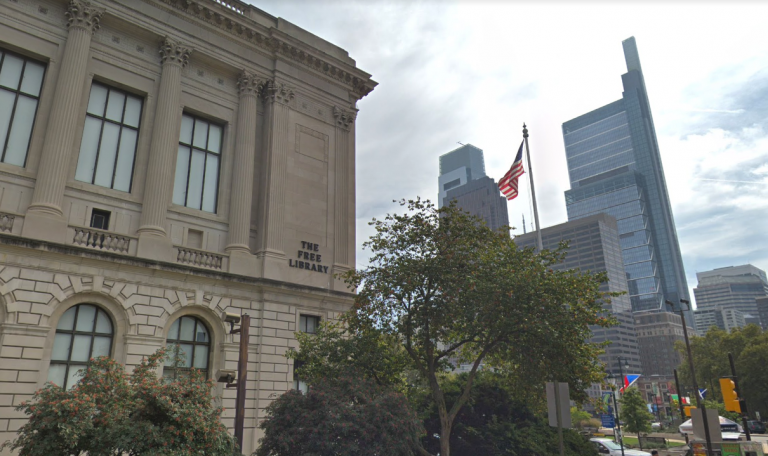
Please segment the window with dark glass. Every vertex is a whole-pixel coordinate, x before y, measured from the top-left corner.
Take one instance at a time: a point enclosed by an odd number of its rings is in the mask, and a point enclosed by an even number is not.
[[[90,359],[102,356],[110,356],[112,347],[113,335],[113,326],[111,320],[104,310],[90,304],[82,304],[71,307],[63,314],[57,326],[52,352],[48,376],[48,380],[69,390],[79,379],[77,373],[82,369],[86,368]]]
[[[222,127],[199,118],[184,113],[182,118],[173,196],[173,203],[208,212],[215,213],[217,205],[217,196],[221,146],[222,142]]]
[[[41,63],[4,50],[0,48],[0,161],[21,167],[25,166],[30,139],[39,100],[40,92],[45,71],[45,65]]]
[[[108,230],[110,220],[111,212],[97,209],[93,209],[92,212],[90,224],[90,227],[103,230]]]
[[[130,193],[142,106],[142,98],[123,91],[94,82],[91,88],[75,178],[79,181]]]
[[[308,390],[308,386],[306,382],[300,378],[298,371],[302,366],[303,362],[298,360],[294,362],[293,379],[293,389],[298,390],[306,394]]]
[[[200,370],[207,377],[209,366],[209,358],[211,341],[208,329],[200,319],[190,316],[183,316],[173,323],[168,334],[166,344],[169,357],[166,361],[163,373],[165,377],[177,378],[193,368]]]
[[[320,322],[320,317],[316,316],[305,315],[301,315],[299,329],[301,332],[315,334]]]

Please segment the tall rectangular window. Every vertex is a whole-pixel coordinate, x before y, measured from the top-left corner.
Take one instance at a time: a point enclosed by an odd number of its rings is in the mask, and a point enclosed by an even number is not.
[[[45,70],[45,64],[0,49],[0,162],[21,166],[25,166],[30,139],[39,100],[40,92]]]
[[[130,193],[143,99],[134,95],[94,82],[91,88],[75,179],[79,181]]]
[[[213,213],[216,213],[218,183],[222,137],[222,127],[188,114],[183,114],[182,119],[174,186],[173,203]]]

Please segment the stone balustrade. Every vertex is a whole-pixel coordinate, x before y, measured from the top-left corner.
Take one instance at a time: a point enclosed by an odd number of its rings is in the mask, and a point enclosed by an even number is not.
[[[128,254],[131,238],[127,236],[97,229],[81,227],[74,227],[74,237],[72,243],[77,246],[123,254]]]
[[[224,265],[224,255],[214,253],[181,246],[175,246],[177,253],[177,263],[194,266],[218,270],[222,270]]]

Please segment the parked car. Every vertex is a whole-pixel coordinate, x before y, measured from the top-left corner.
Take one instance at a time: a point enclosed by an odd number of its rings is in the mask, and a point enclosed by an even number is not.
[[[651,425],[652,430],[656,431],[661,429],[662,427],[662,423],[658,422],[652,422]]]
[[[765,434],[766,432],[766,428],[765,424],[759,421],[755,420],[748,420],[747,422],[747,426],[748,428],[750,433],[755,434]]]
[[[597,450],[598,454],[614,456],[621,456],[622,454],[621,446],[610,439],[604,438],[593,438],[589,440],[591,441]],[[651,456],[650,452],[628,449],[625,446],[623,454],[626,456]]]

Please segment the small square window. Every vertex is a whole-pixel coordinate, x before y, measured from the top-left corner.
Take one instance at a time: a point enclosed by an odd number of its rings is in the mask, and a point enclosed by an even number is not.
[[[302,315],[300,317],[300,328],[299,328],[301,332],[313,334],[316,333],[317,328],[320,322],[320,317],[316,316]]]
[[[101,210],[97,209],[93,209],[90,222],[90,227],[103,230],[109,230],[109,225],[111,213],[110,211]]]

